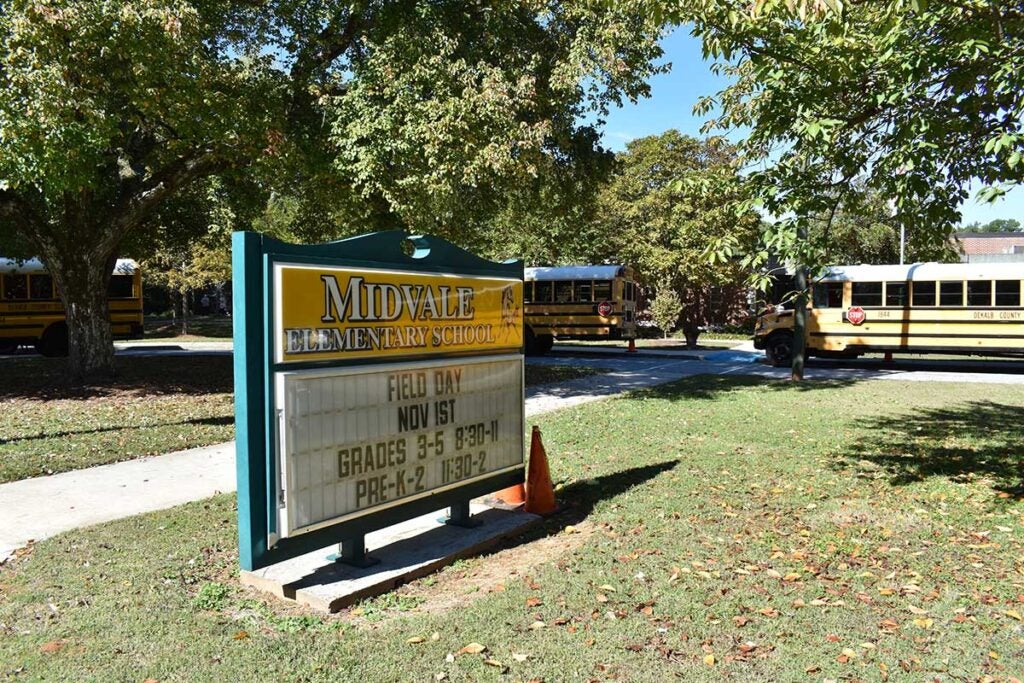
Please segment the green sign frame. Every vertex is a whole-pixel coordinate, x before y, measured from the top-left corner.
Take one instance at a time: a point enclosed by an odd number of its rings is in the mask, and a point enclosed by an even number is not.
[[[305,369],[321,369],[381,363],[381,358],[369,358],[276,363],[274,357],[274,266],[278,263],[400,271],[428,274],[477,276],[524,280],[522,261],[499,263],[485,260],[437,236],[411,236],[402,231],[384,231],[318,245],[294,245],[252,232],[235,232],[232,237],[234,358],[239,552],[241,569],[251,571],[349,539],[361,538],[365,533],[523,482],[524,470],[502,473],[453,489],[404,503],[348,521],[287,538],[277,538],[276,443],[274,405],[274,373]],[[402,361],[437,359],[437,354],[405,355]],[[412,244],[411,254],[402,247]],[[481,355],[469,352],[465,356]]]

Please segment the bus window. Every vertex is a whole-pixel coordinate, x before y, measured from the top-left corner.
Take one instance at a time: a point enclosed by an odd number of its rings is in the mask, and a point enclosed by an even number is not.
[[[28,295],[28,283],[27,285],[28,276],[23,274],[5,274],[3,278],[4,298],[10,300],[26,299]]]
[[[1020,305],[1020,282],[1015,280],[1006,280],[1002,281],[996,281],[995,286],[995,306],[1013,306],[1015,307]]]
[[[889,307],[904,307],[908,304],[907,297],[907,282],[886,282],[885,299],[885,305]]]
[[[842,306],[843,290],[843,283],[839,282],[830,282],[814,284],[812,297],[814,308],[836,308]]]
[[[129,275],[113,275],[110,279],[108,290],[108,294],[109,298],[132,298],[132,277]]]
[[[534,281],[524,281],[523,286],[523,291],[524,303],[529,303],[533,301],[533,291]]]
[[[635,292],[634,283],[627,280],[624,284],[624,300],[629,301],[635,300]]]
[[[41,299],[48,300],[53,298],[53,285],[52,276],[48,274],[34,274],[30,276],[30,299]]]
[[[567,303],[573,301],[573,282],[569,281],[561,281],[555,282],[554,293],[556,303]]]
[[[594,300],[599,302],[601,301],[610,300],[612,296],[611,289],[611,281],[604,280],[600,281],[596,281],[593,283],[594,287],[593,292]]]
[[[967,281],[967,306],[992,306],[992,285],[991,281]]]
[[[912,283],[912,305],[915,307],[930,307],[936,305],[936,281],[916,281]]]
[[[536,281],[534,289],[534,302],[550,303],[552,299],[552,283],[549,281]]]
[[[940,291],[939,306],[963,306],[963,281],[942,281],[940,284]]]
[[[851,305],[856,306],[882,306],[882,282],[858,282],[852,284],[852,292]]]
[[[576,283],[577,291],[577,299],[581,302],[593,302],[592,291],[592,282],[588,281],[580,281]]]

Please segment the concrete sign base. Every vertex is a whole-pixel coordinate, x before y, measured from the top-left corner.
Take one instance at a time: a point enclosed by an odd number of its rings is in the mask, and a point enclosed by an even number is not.
[[[444,523],[447,509],[424,515],[366,534],[366,552],[381,562],[369,567],[359,568],[333,561],[329,557],[337,553],[337,544],[253,571],[242,571],[240,577],[242,583],[323,612],[335,612],[356,602],[388,591],[402,584],[431,573],[459,559],[474,555],[539,523],[542,517],[528,513],[473,503],[471,509],[473,520],[483,522],[475,528],[456,527]]]

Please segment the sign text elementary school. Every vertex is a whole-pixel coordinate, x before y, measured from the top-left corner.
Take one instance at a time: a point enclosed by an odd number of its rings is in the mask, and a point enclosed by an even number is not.
[[[448,507],[452,524],[469,524],[469,500],[524,481],[523,326],[523,263],[494,263],[436,237],[410,237],[398,231],[370,234],[321,245],[292,245],[250,232],[233,235],[234,345],[240,565],[247,572],[339,543],[341,560],[356,563],[365,558],[363,539],[367,532]],[[411,240],[416,251],[402,249]]]
[[[278,264],[274,273],[280,302],[277,308],[276,361],[285,363],[297,361],[458,352],[493,352],[518,349],[522,344],[522,282],[508,279],[456,276],[441,277],[412,272],[359,270]]]

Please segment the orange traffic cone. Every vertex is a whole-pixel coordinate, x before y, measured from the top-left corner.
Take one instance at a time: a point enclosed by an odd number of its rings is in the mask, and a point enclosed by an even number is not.
[[[526,500],[525,511],[541,515],[552,514],[556,509],[556,503],[545,450],[542,443],[539,427],[535,425],[532,430],[531,446],[526,489]]]
[[[507,505],[518,505],[523,504],[526,500],[526,493],[524,483],[520,483],[501,490],[494,494],[495,499]]]
[[[635,345],[635,341],[632,337],[628,341],[628,345],[627,352],[635,353],[637,350]]]

